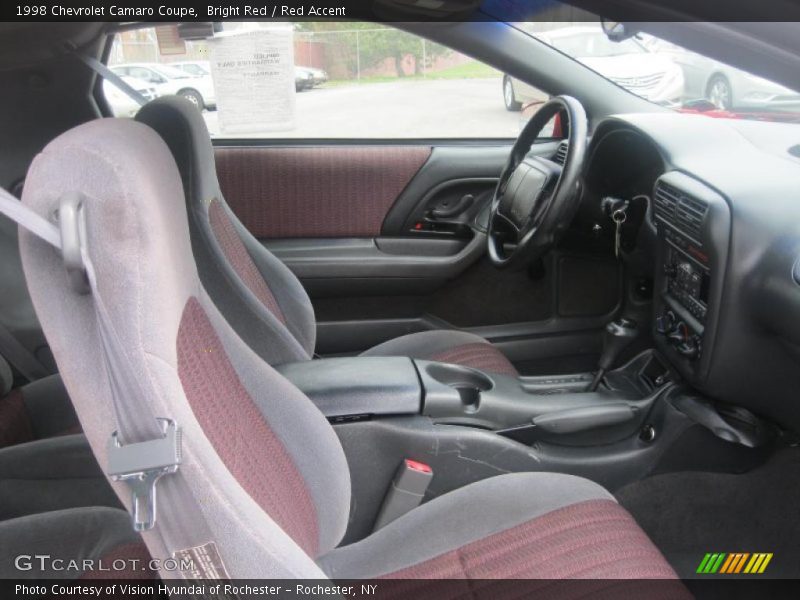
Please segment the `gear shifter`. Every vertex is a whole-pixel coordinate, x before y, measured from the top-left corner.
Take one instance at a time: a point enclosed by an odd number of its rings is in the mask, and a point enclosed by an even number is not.
[[[598,369],[587,391],[596,391],[597,387],[609,368],[613,365],[622,352],[637,336],[639,332],[638,327],[635,321],[624,318],[620,318],[607,324],[604,333],[602,353],[598,363]]]

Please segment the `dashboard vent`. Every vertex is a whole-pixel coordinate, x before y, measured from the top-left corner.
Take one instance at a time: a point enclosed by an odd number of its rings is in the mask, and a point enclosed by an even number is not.
[[[674,222],[676,208],[680,198],[680,193],[673,187],[663,182],[659,182],[655,192],[655,215],[669,222]]]
[[[568,142],[565,141],[560,143],[553,158],[553,161],[563,166],[565,164],[568,151]]]
[[[700,237],[702,225],[708,209],[706,203],[687,195],[671,185],[662,181],[656,186],[654,208],[656,216],[674,225],[681,231],[696,239]]]
[[[677,224],[679,228],[687,233],[696,239],[700,238],[701,227],[707,211],[707,207],[705,203],[690,197],[683,195],[678,205],[676,213]]]

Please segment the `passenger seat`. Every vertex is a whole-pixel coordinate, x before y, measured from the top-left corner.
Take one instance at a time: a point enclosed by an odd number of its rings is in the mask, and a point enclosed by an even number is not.
[[[183,461],[176,475],[165,475],[159,506],[174,507],[172,523],[165,513],[143,537],[153,557],[164,559],[176,552],[198,550],[180,545],[171,532],[190,537],[195,531],[175,528],[182,518],[208,530],[208,537],[231,578],[493,578],[676,579],[675,573],[626,511],[601,486],[581,478],[553,473],[519,473],[492,477],[434,499],[359,542],[339,548],[347,524],[351,499],[349,466],[334,430],[308,398],[248,347],[226,321],[201,284],[192,253],[181,180],[168,149],[151,129],[132,121],[104,119],[79,126],[51,142],[33,164],[22,201],[41,216],[53,215],[65,190],[84,193],[87,249],[114,335],[144,393],[123,398],[126,412],[172,418],[181,424]],[[65,276],[63,260],[53,248],[23,230],[20,237],[25,274],[38,315],[100,465],[107,466],[109,434],[117,427],[108,376],[97,366],[105,361],[95,322],[93,296],[74,294]],[[166,493],[181,481],[190,493],[180,505]],[[113,485],[124,502],[130,503],[130,489],[120,481]],[[600,591],[610,598],[620,582],[607,582]],[[64,539],[59,530],[39,531],[41,538]],[[154,439],[155,433],[137,431],[130,441]],[[687,597],[677,581],[667,597]],[[158,432],[157,423],[144,420],[148,428]]]

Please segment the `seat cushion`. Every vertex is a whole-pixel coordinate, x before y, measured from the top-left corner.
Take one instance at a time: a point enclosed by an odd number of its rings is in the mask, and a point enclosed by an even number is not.
[[[473,368],[489,373],[518,376],[518,372],[506,356],[484,338],[467,332],[443,330],[436,330],[410,334],[393,339],[372,348],[361,354],[365,356],[406,356],[417,359],[451,363]]]
[[[80,507],[95,506],[122,507],[96,460],[84,435],[77,434],[32,441],[0,449],[0,521],[49,511]]]
[[[358,543],[334,550],[319,561],[329,577],[337,579],[363,578],[424,579],[675,579],[676,574],[627,512],[600,486],[584,478],[552,473],[517,473],[485,479],[430,501]]]
[[[59,375],[51,375],[16,389],[4,397],[0,397],[0,448],[49,437],[72,434],[81,431],[78,419],[66,390]]]
[[[126,511],[112,508],[89,507],[63,510],[12,519],[0,523],[0,538],[4,543],[0,545],[0,578],[33,580],[55,578],[61,579],[130,578],[155,578],[157,574],[149,569],[149,555],[140,535],[133,531],[130,517]],[[39,560],[32,557],[43,554],[47,559]]]

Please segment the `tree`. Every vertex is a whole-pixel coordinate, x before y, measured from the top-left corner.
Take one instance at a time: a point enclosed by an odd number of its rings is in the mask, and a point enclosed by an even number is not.
[[[296,31],[311,33],[329,33],[339,32],[337,43],[345,48],[341,49],[349,57],[353,57],[350,63],[356,63],[356,54],[360,54],[360,65],[365,66],[374,66],[389,58],[393,59],[396,73],[399,78],[405,75],[402,66],[403,58],[411,54],[415,60],[415,73],[419,74],[423,66],[423,59],[443,55],[450,51],[446,47],[430,42],[423,43],[423,39],[417,36],[392,27],[382,27],[378,24],[358,22],[300,22],[295,25]],[[351,70],[355,71],[355,64],[350,64]]]

